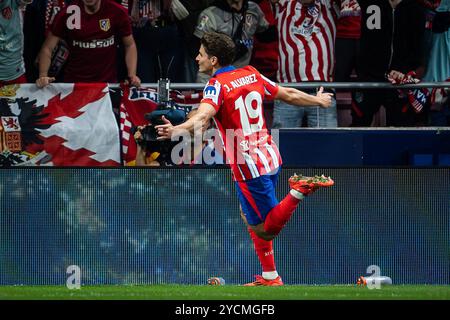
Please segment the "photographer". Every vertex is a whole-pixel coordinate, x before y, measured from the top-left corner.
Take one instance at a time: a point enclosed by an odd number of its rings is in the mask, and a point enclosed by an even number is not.
[[[166,104],[160,104],[157,110],[154,111],[145,115],[145,119],[149,121],[148,125],[134,127],[131,129],[131,133],[135,139],[137,147],[136,154],[136,166],[170,166],[179,164],[179,161],[171,158],[172,149],[180,142],[174,141],[158,141],[155,126],[158,125],[163,124],[165,119],[178,124],[183,123],[186,119],[187,110],[182,107],[170,103]]]
[[[136,160],[136,166],[162,166],[204,163],[203,154],[204,150],[207,149],[208,155],[213,157],[208,160],[217,163],[224,163],[220,153],[219,154],[214,151],[214,141],[210,139],[205,141],[203,135],[208,130],[213,130],[211,120],[201,128],[201,131],[191,133],[188,139],[183,138],[181,141],[156,141],[154,136],[155,132],[154,126],[151,124],[134,128],[134,133],[133,135],[137,145]],[[177,123],[181,123],[187,121],[197,113],[198,109],[192,109],[182,121],[179,117]],[[170,115],[162,117],[152,123],[158,124],[162,123],[164,119],[175,118]],[[151,119],[153,114],[148,114],[146,118]],[[202,135],[194,139],[194,134]],[[172,151],[174,151],[174,156],[172,159]]]
[[[160,166],[160,164],[157,160],[160,154],[159,152],[151,152],[150,150],[146,150],[144,146],[143,145],[143,139],[141,131],[146,127],[144,126],[139,126],[135,132],[134,134],[134,138],[136,142],[137,147],[136,156],[136,166]],[[148,153],[150,153],[149,156],[148,155],[147,157]]]

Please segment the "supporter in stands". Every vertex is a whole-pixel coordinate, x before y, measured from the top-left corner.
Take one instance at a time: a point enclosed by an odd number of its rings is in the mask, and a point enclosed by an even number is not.
[[[316,81],[327,82],[333,80],[334,62],[334,45],[336,29],[333,13],[333,9],[329,0],[302,0],[298,1],[280,0],[277,5],[276,17],[278,22],[279,42],[279,59],[278,82],[282,83],[295,82]],[[305,117],[307,127],[337,127],[336,101],[333,95],[331,108],[323,109],[318,106],[314,108],[296,107],[280,101],[275,101],[274,114],[274,128],[287,127],[301,127]],[[311,94],[316,93],[309,90],[303,90]]]
[[[197,25],[198,18],[201,12],[212,4],[216,0],[179,0],[179,3],[186,9],[189,14],[184,20],[181,15],[174,15],[177,17],[179,28],[182,31],[183,35],[185,51],[185,81],[191,83],[196,81],[198,70],[198,66],[195,60],[198,53],[199,39],[194,35],[194,31]],[[171,9],[175,12],[180,11],[175,8]]]
[[[255,36],[254,42],[254,46],[252,56],[249,64],[253,66],[257,69],[265,76],[273,81],[276,81],[276,75],[278,68],[278,39],[275,38],[272,42],[262,42]],[[267,21],[272,28],[276,28],[275,9],[275,5],[272,1],[274,0],[256,0],[253,2],[257,3],[263,12]]]
[[[264,16],[264,14],[256,3],[246,0],[216,0],[211,7],[209,7],[200,14],[198,23],[194,35],[200,40],[206,32],[214,31],[224,33],[231,37],[236,44],[236,55],[233,64],[236,67],[243,67],[249,64],[253,49],[253,37],[257,36],[260,41],[269,42],[276,40],[276,30],[274,26],[270,27]],[[207,81],[209,76],[199,72],[196,80],[203,83]]]
[[[423,11],[416,0],[390,0],[386,1],[364,0],[358,0],[362,12],[360,47],[360,55],[358,61],[358,79],[362,82],[378,82],[389,81],[393,83],[400,83],[408,79],[419,78],[423,77],[423,37],[425,22]],[[399,96],[398,90],[362,90],[355,94],[355,102],[352,107],[352,126],[370,126],[374,115],[382,104],[386,110],[386,125],[391,126],[413,126],[423,122],[427,115],[423,112],[417,113],[408,104],[406,97]],[[380,8],[379,13],[367,9],[374,3]],[[405,79],[404,75],[408,75]]]
[[[442,0],[435,10],[429,9],[432,13],[433,18],[431,22],[431,28],[432,32],[430,50],[427,69],[425,74],[422,80],[433,82],[450,81],[450,0]],[[450,114],[449,97],[450,95],[449,88],[438,88],[431,91],[431,100],[429,124],[433,126],[450,126]]]
[[[24,15],[24,24],[23,28],[24,38],[24,56],[26,71],[26,76],[29,82],[35,82],[39,76],[38,63],[38,55],[48,33],[51,25],[57,13],[70,4],[71,0],[34,0],[31,4],[27,6]],[[57,82],[62,81],[62,72],[60,72],[68,56],[68,49],[67,45],[64,41],[60,41],[57,45],[52,55],[52,61],[49,70],[49,75],[55,77]]]
[[[136,76],[137,53],[135,43],[131,31],[131,24],[126,12],[120,5],[108,0],[79,0],[72,3],[78,5],[79,11],[68,10],[70,7],[64,9],[56,16],[55,20],[39,54],[39,77],[35,83],[40,87],[44,87],[56,79],[48,74],[53,50],[61,38],[67,42],[70,53],[64,72],[63,81],[68,82],[108,82],[113,83],[117,82],[117,46],[116,39],[121,39],[125,49],[125,58],[128,74],[128,80],[131,85],[140,86],[140,79]]]
[[[357,0],[335,0],[334,4],[337,10],[336,34],[335,49],[335,76],[334,80],[337,82],[348,82],[356,80],[357,68],[357,60],[359,52],[359,47],[361,12]],[[353,91],[348,89],[340,90],[336,95],[338,114],[338,126],[347,126],[351,121],[350,108],[347,108],[352,100]],[[347,119],[340,117],[339,109],[347,109],[348,114]],[[344,103],[345,100],[349,101]]]
[[[433,31],[432,32],[433,19],[436,14],[436,10],[439,6],[442,0],[417,0],[421,5],[425,13],[425,19],[426,19],[424,35],[423,37],[424,41],[424,66],[428,65],[428,61],[431,51],[430,49],[432,45]]]
[[[1,13],[0,18],[0,86],[5,84],[22,83],[26,82],[24,61],[23,58],[23,37],[20,14],[21,14],[20,9],[29,4],[32,0],[2,0],[0,3],[0,9]]]
[[[337,24],[336,25],[337,29],[335,47],[336,62],[335,69],[335,82],[347,82],[351,80],[350,78],[352,71],[356,69],[359,47],[359,43],[361,24],[361,11],[357,0],[339,0],[338,3],[339,7]]]
[[[251,61],[250,59],[250,64],[260,71],[265,76],[275,82],[278,69],[278,39],[268,42],[262,42],[255,36],[254,42],[254,46]],[[276,28],[275,9],[275,1],[271,0],[254,0],[260,7],[264,14],[266,19],[269,23],[270,27]],[[264,103],[264,111],[268,128],[272,128],[273,118],[273,101],[266,101]]]
[[[137,73],[144,83],[155,83],[158,79],[167,77],[174,82],[184,82],[184,45],[182,33],[176,23],[177,19],[184,20],[189,14],[187,9],[180,0],[123,0],[122,3],[128,10],[132,22],[134,39],[135,37],[139,58],[137,68]]]

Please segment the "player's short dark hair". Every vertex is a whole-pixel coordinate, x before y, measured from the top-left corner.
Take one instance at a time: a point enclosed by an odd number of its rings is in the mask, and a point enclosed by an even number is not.
[[[209,57],[213,56],[217,57],[220,66],[226,66],[231,65],[234,60],[235,54],[235,44],[233,40],[229,36],[225,34],[214,32],[206,32],[200,41]]]

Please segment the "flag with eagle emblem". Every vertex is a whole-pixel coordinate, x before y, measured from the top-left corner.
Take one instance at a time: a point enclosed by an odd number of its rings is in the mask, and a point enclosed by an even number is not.
[[[120,166],[120,152],[119,129],[112,108],[108,87],[106,83],[52,84],[42,89],[33,84],[11,85],[0,87],[0,166],[23,165],[84,166]]]

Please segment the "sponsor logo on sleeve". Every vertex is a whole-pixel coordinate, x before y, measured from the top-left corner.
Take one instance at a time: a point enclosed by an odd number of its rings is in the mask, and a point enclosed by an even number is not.
[[[215,103],[217,104],[218,103],[218,99],[220,92],[220,83],[217,81],[213,82],[215,83],[210,83],[205,87],[204,92],[204,96],[203,94],[204,99],[210,99]]]

